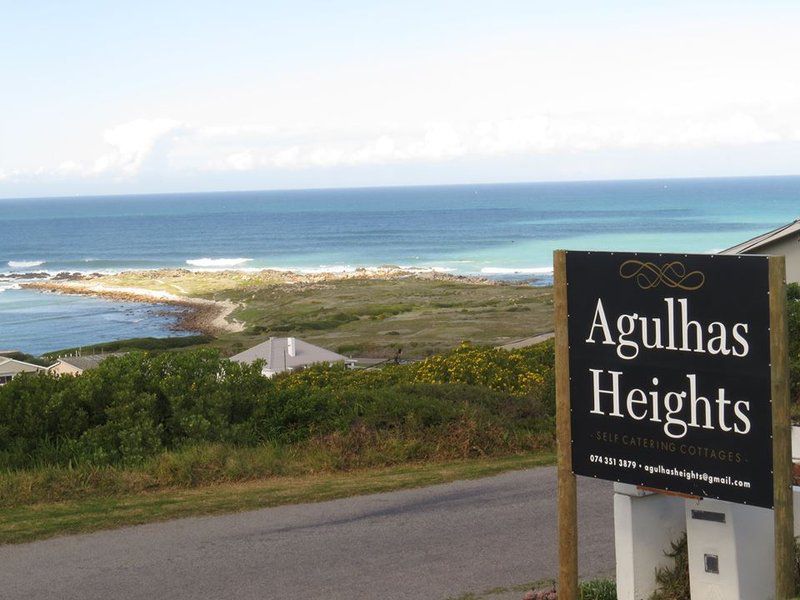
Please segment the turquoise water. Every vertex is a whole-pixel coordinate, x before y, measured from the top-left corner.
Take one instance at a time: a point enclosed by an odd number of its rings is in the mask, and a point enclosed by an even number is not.
[[[99,342],[136,337],[162,337],[168,335],[182,335],[186,333],[172,330],[177,320],[175,308],[128,302],[117,302],[95,298],[41,293],[28,290],[6,290],[0,294],[0,350],[20,350],[34,354],[61,349],[88,345]]]
[[[0,272],[61,271],[109,272],[164,267],[203,269],[268,267],[304,270],[346,270],[364,266],[394,265],[500,277],[534,277],[546,282],[555,248],[713,253],[800,216],[800,177],[759,178],[520,184],[252,192],[11,200],[0,200]],[[139,324],[155,320],[114,316],[98,331],[84,307],[85,297],[66,305],[63,298],[47,300],[61,319],[39,320],[20,316],[12,329],[3,319],[21,297],[19,290],[0,291],[0,345],[37,350],[47,338],[49,349],[75,345],[80,330],[87,332],[80,343],[140,335]],[[156,328],[165,336],[174,321],[167,318]]]

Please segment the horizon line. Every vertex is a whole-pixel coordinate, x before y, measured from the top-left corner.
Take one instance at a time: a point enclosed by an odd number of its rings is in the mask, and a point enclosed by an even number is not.
[[[800,177],[800,173],[794,174],[766,175],[679,176],[624,178],[562,179],[451,183],[417,184],[328,186],[285,188],[224,189],[197,191],[181,191],[114,193],[106,194],[100,193],[45,196],[0,196],[0,202],[20,200],[63,200],[81,198],[114,198],[160,196],[181,196],[215,194],[241,194],[267,192],[269,193],[319,191],[389,189],[435,188],[454,187],[481,187],[511,185],[585,184],[600,183],[626,183],[668,181],[729,180],[760,179],[783,179]]]

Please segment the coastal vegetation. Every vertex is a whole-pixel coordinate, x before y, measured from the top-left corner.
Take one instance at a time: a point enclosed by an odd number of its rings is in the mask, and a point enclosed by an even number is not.
[[[73,348],[62,349],[54,352],[47,353],[38,361],[50,364],[59,356],[64,356],[80,354],[99,354],[117,352],[144,351],[163,351],[194,347],[212,342],[215,337],[204,334],[200,335],[179,336],[164,338],[133,338]]]
[[[178,270],[98,276],[65,276],[35,283],[36,289],[148,302],[167,302],[184,307],[181,329],[202,331],[201,335],[126,340],[49,353],[45,359],[73,353],[127,352],[76,378],[19,377],[0,390],[0,522],[0,542],[179,516],[314,500],[476,476],[553,462],[553,344],[513,351],[488,348],[553,330],[551,289],[430,273],[410,273],[390,266],[377,272],[301,275],[276,271],[207,273]],[[409,364],[387,364],[378,369],[349,371],[341,367],[317,367],[267,380],[260,375],[260,365],[239,365],[224,358],[273,336],[293,335],[350,356],[419,359]]]
[[[176,493],[204,486],[237,484],[280,477],[313,477],[341,472],[359,473],[417,465],[525,457],[548,463],[552,458],[554,401],[552,343],[512,351],[463,345],[448,353],[410,364],[354,372],[338,366],[320,366],[267,379],[260,375],[260,366],[229,362],[212,349],[157,353],[132,353],[107,359],[97,368],[76,377],[22,375],[0,389],[0,519],[18,518],[51,504],[67,502],[85,506],[142,493]],[[21,539],[0,531],[0,540]]]
[[[556,581],[552,579],[548,579],[509,586],[495,587],[478,593],[468,592],[447,600],[494,600],[500,598],[509,598],[512,594],[521,600],[558,600],[556,588]],[[606,578],[594,578],[579,582],[578,591],[578,600],[617,600],[616,584],[614,580]],[[523,594],[519,597],[516,593]]]

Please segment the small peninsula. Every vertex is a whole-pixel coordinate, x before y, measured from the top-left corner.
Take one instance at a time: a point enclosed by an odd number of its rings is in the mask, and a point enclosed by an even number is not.
[[[274,335],[291,333],[346,354],[379,358],[394,356],[399,351],[407,357],[418,357],[451,348],[465,339],[480,344],[501,345],[552,330],[552,295],[549,287],[448,274],[431,270],[409,270],[390,266],[339,272],[301,273],[268,269],[209,271],[174,269],[127,271],[112,275],[67,273],[22,284],[26,288],[55,293],[89,295],[116,300],[176,305],[184,308],[176,328],[214,336],[211,344],[229,354]]]

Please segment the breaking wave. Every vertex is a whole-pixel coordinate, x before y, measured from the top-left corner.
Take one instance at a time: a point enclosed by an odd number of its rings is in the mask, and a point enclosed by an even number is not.
[[[242,265],[252,261],[252,258],[200,258],[198,259],[192,259],[186,260],[186,264],[197,267],[217,268],[222,267],[234,267]]]
[[[486,267],[481,269],[481,273],[485,274],[504,275],[512,275],[516,274],[523,275],[553,275],[553,267],[514,268]]]
[[[40,266],[46,263],[44,261],[8,261],[7,265],[11,268],[30,268]]]

